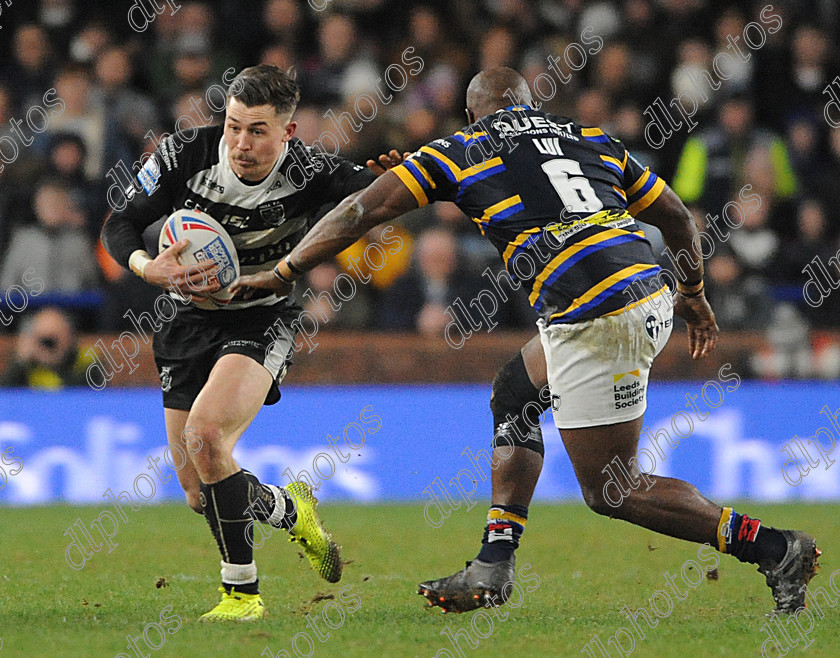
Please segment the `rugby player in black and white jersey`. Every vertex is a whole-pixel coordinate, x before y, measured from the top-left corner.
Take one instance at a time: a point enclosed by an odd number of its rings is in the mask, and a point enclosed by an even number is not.
[[[339,581],[342,568],[338,547],[326,532],[315,512],[316,502],[308,485],[297,481],[284,488],[262,483],[233,459],[232,450],[263,404],[275,404],[293,349],[293,336],[275,339],[266,331],[278,318],[289,328],[301,310],[292,296],[261,290],[245,299],[239,297],[220,310],[206,310],[182,303],[172,321],[159,324],[148,314],[141,315],[154,333],[154,353],[162,384],[166,428],[169,445],[188,443],[190,460],[177,474],[190,508],[205,516],[221,551],[222,601],[201,620],[249,620],[264,616],[253,553],[253,519],[286,529],[304,550],[314,569],[329,582]],[[144,250],[143,229],[180,208],[197,208],[219,221],[233,238],[242,274],[270,271],[278,259],[290,251],[310,227],[318,209],[368,185],[376,177],[372,171],[338,157],[321,154],[294,137],[296,125],[292,118],[300,95],[295,79],[275,66],[261,65],[244,69],[229,86],[224,125],[199,129],[190,142],[172,135],[163,140],[137,177],[144,189],[131,194],[126,207],[109,215],[101,233],[104,247],[119,262],[150,283],[188,298],[219,289],[211,276],[213,261],[188,271],[177,261],[188,242],[182,239],[153,258]],[[381,168],[369,161],[372,170],[387,168],[389,156],[380,156]]]

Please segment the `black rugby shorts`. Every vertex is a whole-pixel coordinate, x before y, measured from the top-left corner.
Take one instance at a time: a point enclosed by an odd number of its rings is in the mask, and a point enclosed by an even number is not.
[[[208,311],[191,307],[179,307],[176,315],[171,321],[162,323],[161,330],[155,334],[153,344],[154,357],[161,382],[164,407],[188,411],[206,382],[215,363],[225,354],[241,354],[254,359],[271,373],[274,381],[264,403],[268,405],[276,403],[280,397],[278,386],[284,377],[291,362],[296,334],[292,326],[301,309],[295,305],[278,304],[273,306],[261,306],[237,310]],[[267,331],[273,324],[275,328],[273,332]]]

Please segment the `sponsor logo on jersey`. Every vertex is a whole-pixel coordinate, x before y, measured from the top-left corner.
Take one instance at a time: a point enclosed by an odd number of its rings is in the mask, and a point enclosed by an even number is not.
[[[231,226],[238,228],[245,228],[251,215],[250,214],[243,216],[231,214],[226,214],[218,221],[226,227]]]
[[[524,133],[528,134],[551,133],[575,141],[581,140],[571,132],[572,123],[558,124],[538,115],[528,116],[522,113],[513,114],[507,113],[491,122],[491,127],[496,130],[504,137],[513,137]]]
[[[177,152],[175,148],[174,139],[172,136],[168,136],[161,140],[159,150],[167,170],[170,171],[178,166],[177,159]]]
[[[286,218],[284,204],[280,199],[262,204],[258,207],[258,212],[263,222],[273,226],[278,226],[284,222]]]
[[[205,174],[202,179],[201,184],[208,188],[221,194],[224,194],[225,190],[224,186],[211,179]]]
[[[161,171],[155,155],[149,157],[146,163],[138,173],[136,177],[149,197],[157,190],[159,181],[161,176]]]
[[[613,375],[614,383],[613,382],[614,409],[625,409],[642,403],[645,398],[645,391],[640,380],[640,370],[636,369],[625,373],[618,373]]]
[[[657,317],[653,315],[648,315],[645,321],[645,329],[648,334],[652,340],[656,341],[660,331],[661,327],[660,328],[661,323]]]

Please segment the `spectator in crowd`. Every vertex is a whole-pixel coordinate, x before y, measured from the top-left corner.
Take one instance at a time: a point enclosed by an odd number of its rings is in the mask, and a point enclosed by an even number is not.
[[[613,108],[623,102],[633,100],[635,87],[632,54],[632,47],[623,42],[612,42],[604,45],[593,60],[594,74],[593,84],[609,99],[610,105]]]
[[[173,65],[175,78],[165,96],[170,99],[175,98],[188,91],[199,89],[207,89],[213,82],[212,75],[213,71],[212,48],[203,38],[195,34],[184,34],[178,40]]]
[[[381,77],[370,58],[361,52],[354,20],[349,15],[337,14],[330,14],[323,19],[318,28],[318,54],[304,63],[302,74],[302,86],[305,92],[307,102],[338,108],[355,95],[373,90],[378,77]],[[336,109],[336,116],[341,113]]]
[[[789,147],[791,163],[800,186],[800,193],[804,196],[820,193],[821,176],[830,165],[827,152],[823,150],[823,142],[820,123],[822,118],[810,113],[803,112],[795,115],[789,121],[787,128],[786,140]]]
[[[426,60],[431,61],[440,56],[441,51],[446,49],[446,33],[444,25],[435,9],[427,5],[414,5],[410,9],[408,42],[414,46],[419,56]]]
[[[787,88],[785,108],[787,120],[796,111],[814,111],[822,108],[825,103],[825,98],[821,92],[832,77],[832,71],[836,74],[835,68],[830,66],[830,44],[828,36],[822,28],[812,24],[804,24],[794,30],[791,48],[791,65],[790,84]]]
[[[831,234],[829,224],[823,205],[815,198],[807,198],[802,201],[798,208],[796,221],[797,233],[794,239],[787,241],[779,253],[773,267],[779,278],[793,287],[793,292],[803,313],[813,328],[835,328],[840,325],[840,295],[834,293],[827,296],[817,308],[804,303],[802,288],[811,277],[805,267],[815,270],[815,275],[824,287],[826,285],[820,267],[813,264],[815,259],[834,272],[835,280],[840,280],[840,272],[829,263],[830,259],[836,257],[840,246]]]
[[[284,44],[292,54],[299,49],[300,43],[304,37],[302,7],[300,3],[295,0],[268,0],[263,8],[262,34],[259,41],[266,46],[270,44]]]
[[[68,65],[59,72],[55,79],[55,87],[59,97],[65,102],[65,110],[60,114],[52,114],[48,128],[48,134],[71,133],[78,135],[84,142],[87,154],[85,174],[90,179],[97,179],[104,176],[106,161],[115,163],[129,151],[121,140],[116,143],[106,142],[108,135],[106,109],[101,98],[94,93],[94,87],[88,69],[80,65]]]
[[[816,192],[824,208],[834,208],[836,195],[837,183],[840,178],[840,129],[831,129],[827,141],[827,159],[824,167],[815,171],[811,170],[811,183],[815,186]],[[840,226],[840,219],[835,211],[832,211],[832,222],[835,232]]]
[[[2,79],[9,85],[21,108],[25,109],[40,102],[45,91],[50,88],[53,74],[50,41],[45,29],[37,24],[26,24],[19,27],[14,35],[13,56],[4,68]]]
[[[319,330],[348,329],[359,330],[368,328],[372,322],[373,308],[370,287],[363,285],[351,273],[356,288],[352,288],[346,280],[339,280],[339,290],[336,292],[336,278],[342,272],[334,261],[320,265],[308,272],[305,284],[298,287],[297,296],[305,311],[312,313],[318,320]]]
[[[76,35],[70,44],[69,51],[72,60],[77,63],[91,66],[95,64],[102,53],[112,45],[112,37],[113,31],[103,21],[94,20],[87,23]]]
[[[617,107],[608,130],[622,141],[630,153],[644,166],[648,167],[653,171],[661,170],[661,159],[658,150],[651,147],[646,141],[643,133],[645,125],[641,107],[631,102],[627,102]]]
[[[748,96],[737,94],[727,98],[720,107],[718,124],[702,130],[695,136],[689,137],[684,146],[673,181],[673,190],[688,204],[698,203],[706,211],[719,212],[727,201],[737,196],[740,181],[744,180],[743,169],[746,154],[756,147],[764,148],[771,156],[769,163],[773,178],[773,192],[779,200],[790,199],[796,191],[796,181],[785,144],[781,138],[774,133],[755,126],[753,102]]]
[[[667,43],[662,39],[651,39],[648,35],[657,33],[657,23],[661,20],[654,8],[652,0],[625,0],[623,4],[623,21],[621,33],[623,38],[629,43],[633,44],[633,68],[639,86],[646,90],[654,90],[660,82],[664,68],[659,64],[666,55]]]
[[[522,69],[530,82],[543,73],[555,80],[556,94],[544,104],[546,110],[600,126],[623,141],[639,161],[662,174],[700,216],[717,213],[749,183],[765,205],[731,232],[727,250],[714,254],[723,327],[756,327],[782,299],[793,302],[813,328],[836,327],[840,292],[834,292],[815,310],[801,299],[802,269],[814,255],[836,253],[840,219],[833,196],[840,174],[840,132],[824,122],[825,89],[838,71],[838,56],[830,46],[840,37],[837,7],[827,2],[773,4],[781,23],[759,16],[762,7],[754,3],[729,3],[725,8],[702,0],[618,0],[543,2],[528,0],[481,0],[477,3],[430,0],[406,5],[385,0],[336,0],[322,4],[290,0],[263,0],[249,17],[234,0],[180,0],[176,12],[166,5],[142,33],[132,30],[118,4],[52,0],[14,9],[19,22],[4,26],[0,49],[0,136],[11,135],[12,120],[20,121],[27,138],[0,142],[0,276],[30,259],[21,236],[81,236],[81,229],[50,228],[32,216],[38,191],[44,178],[54,179],[68,199],[65,216],[89,215],[88,228],[95,233],[104,218],[109,169],[121,160],[130,168],[182,114],[202,124],[189,99],[203,98],[209,84],[222,84],[222,72],[261,60],[297,70],[305,104],[298,109],[298,134],[311,143],[327,130],[338,136],[341,154],[360,162],[391,147],[411,150],[441,132],[455,132],[463,126],[462,87],[477,69],[504,63]],[[380,326],[384,317],[395,317],[399,327],[416,326],[419,313],[407,321],[392,309],[378,313],[380,294],[393,301],[389,286],[419,280],[419,264],[407,275],[413,237],[432,227],[452,232],[460,259],[482,272],[486,246],[463,216],[439,205],[432,212],[422,209],[397,229],[406,246],[380,271],[367,271],[373,278],[351,320],[343,320],[344,309],[330,321],[332,326]],[[73,284],[104,286],[106,299],[99,329],[121,329],[128,299],[141,303],[136,283],[99,254],[105,277],[75,271],[91,258],[70,262]],[[662,148],[653,148],[644,137],[651,104],[659,96],[666,107],[677,93],[699,102],[695,130],[675,129]],[[26,112],[54,86],[67,106],[61,114],[52,113],[46,134],[34,134],[26,127]],[[384,87],[385,71],[410,45],[425,65],[399,92]],[[377,116],[355,133],[346,117],[341,123],[345,140],[328,114],[355,116],[354,100],[364,92],[377,100]],[[758,48],[744,46],[744,30],[750,21],[763,25],[766,41]],[[574,42],[589,53],[581,70],[572,70],[563,56]],[[513,309],[510,322],[532,324],[531,314]],[[371,236],[348,251],[359,259],[376,236]],[[748,58],[735,57],[728,38],[735,37]],[[312,288],[328,291],[326,268]],[[597,53],[581,35],[604,40]],[[563,83],[549,64],[572,76]],[[386,103],[375,93],[378,87],[394,98]],[[717,53],[730,53],[729,58],[713,67]],[[760,299],[768,306],[751,312]],[[435,318],[433,304],[423,317]]]
[[[606,124],[610,118],[610,111],[609,100],[607,96],[602,90],[595,88],[583,89],[577,97],[577,105],[574,115],[579,118],[582,125],[600,126]]]
[[[48,31],[50,42],[54,47],[59,47],[62,51],[69,49],[75,60],[77,55],[73,52],[71,41],[76,33],[80,33],[80,25],[79,21],[82,11],[78,0],[43,0],[37,4],[37,22]],[[102,23],[97,21],[101,30],[106,29]]]
[[[34,195],[33,210],[37,221],[35,225],[18,227],[12,234],[11,242],[0,273],[0,288],[21,284],[24,272],[32,268],[45,283],[44,292],[74,293],[96,288],[99,283],[96,263],[93,257],[94,245],[85,232],[85,214],[65,185],[59,181],[46,179],[39,184]]]
[[[293,49],[287,44],[283,42],[273,42],[266,46],[259,57],[259,63],[273,65],[284,70],[294,69],[296,63]]]
[[[514,66],[516,61],[517,47],[515,35],[505,25],[497,25],[488,30],[482,37],[479,46],[479,62],[478,69],[483,70],[503,66]]]
[[[783,303],[770,308],[771,317],[766,327],[767,347],[754,355],[751,361],[751,369],[760,377],[771,379],[796,378],[812,378],[815,373],[815,367],[808,323],[792,303]]]
[[[714,306],[716,319],[722,331],[753,330],[760,330],[767,326],[772,305],[769,288],[761,277],[747,277],[741,264],[731,250],[720,246],[706,264],[707,296]]]
[[[84,355],[77,344],[75,331],[70,317],[58,308],[45,307],[23,321],[17,340],[14,360],[0,377],[0,385],[10,387],[24,387],[38,389],[53,390],[69,386],[86,386],[85,373],[92,360]]]
[[[97,239],[101,224],[101,217],[105,210],[104,195],[101,184],[96,184],[90,181],[85,174],[85,164],[87,152],[84,142],[79,136],[72,133],[56,133],[51,137],[48,154],[47,176],[64,186],[73,199],[76,199],[80,206],[90,210],[86,217],[88,233],[93,240]]]
[[[95,71],[98,87],[96,91],[97,103],[103,105],[108,122],[106,139],[111,142],[128,138],[133,148],[129,155],[135,153],[142,142],[143,136],[151,126],[160,124],[157,107],[150,97],[133,87],[134,67],[130,53],[126,47],[110,46],[103,50],[95,59]]]
[[[699,122],[708,118],[717,104],[718,97],[710,87],[707,81],[707,73],[713,70],[713,54],[710,46],[705,40],[698,38],[688,38],[679,45],[676,64],[671,72],[670,85],[673,97],[686,99],[683,102],[688,109],[695,103],[697,107],[697,113],[693,120]]]
[[[445,311],[459,298],[468,305],[482,287],[481,280],[464,267],[457,240],[451,232],[444,229],[434,228],[424,232],[418,237],[415,247],[415,266],[382,294],[378,317],[379,327],[383,329],[408,331],[415,330],[428,337],[442,337],[444,327],[452,319]]]
[[[828,221],[822,204],[814,198],[804,198],[799,205],[796,218],[796,236],[791,240],[786,242],[783,249],[780,249],[772,268],[780,280],[801,286],[805,283],[808,276],[801,271],[816,256],[826,263],[835,253],[830,237]]]
[[[714,29],[715,38],[714,55],[721,52],[730,53],[732,49],[729,41],[730,37],[737,37],[741,39],[747,22],[741,9],[737,7],[728,7],[723,10],[715,22]],[[740,92],[749,93],[753,91],[753,83],[755,67],[755,58],[731,57],[727,62],[726,75],[728,79],[720,79],[722,92]],[[714,71],[710,58],[708,70]]]

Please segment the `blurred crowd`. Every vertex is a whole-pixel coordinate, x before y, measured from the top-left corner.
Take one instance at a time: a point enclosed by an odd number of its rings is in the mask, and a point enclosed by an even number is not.
[[[97,240],[109,207],[106,195],[122,164],[128,168],[184,115],[201,126],[221,119],[207,105],[209,87],[223,83],[224,71],[264,62],[295,69],[302,88],[297,135],[309,144],[337,128],[333,118],[348,112],[362,129],[354,131],[348,118],[342,122],[340,155],[360,163],[393,147],[405,152],[463,127],[465,83],[481,68],[511,65],[539,83],[545,110],[605,128],[673,186],[714,241],[706,266],[708,294],[723,330],[765,331],[773,348],[753,361],[755,374],[770,376],[832,376],[838,368],[837,345],[821,337],[840,322],[840,292],[825,295],[817,309],[803,300],[804,268],[817,256],[840,285],[840,212],[831,197],[840,174],[840,133],[825,122],[826,88],[840,71],[835,44],[840,32],[840,8],[829,0],[759,2],[718,2],[710,0],[431,0],[407,3],[393,0],[219,0],[168,2],[83,3],[79,0],[42,0],[5,7],[0,18],[0,137],[0,159],[0,297],[32,267],[44,281],[44,291],[29,305],[56,305],[83,332],[116,331],[128,327],[122,315],[129,306],[139,314],[157,294],[110,260]],[[348,269],[346,255],[313,271],[299,291],[312,290],[301,303],[332,318],[322,328],[413,331],[437,337],[452,317],[445,310],[458,297],[466,303],[490,282],[481,272],[500,269],[498,255],[452,204],[437,204],[408,215],[395,229],[403,244],[337,314],[318,293],[332,291],[335,274]],[[655,100],[668,107],[678,95],[684,108],[696,102],[695,127],[674,126],[658,149],[645,138]],[[535,318],[521,295],[494,318],[504,328],[530,328]],[[741,226],[715,233],[708,226],[727,206]],[[351,249],[359,254],[382,237],[376,230]],[[362,93],[375,100],[376,117],[356,101]],[[761,203],[743,204],[745,186]],[[392,71],[386,87],[386,70],[397,63],[409,76]],[[738,37],[743,56],[735,57],[731,38]],[[717,55],[731,54],[724,67]]]

